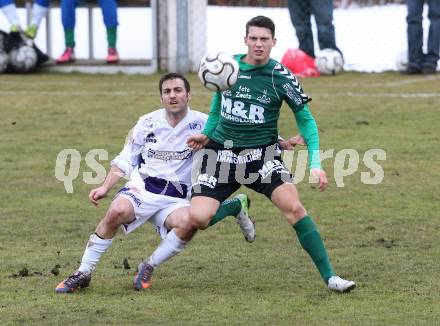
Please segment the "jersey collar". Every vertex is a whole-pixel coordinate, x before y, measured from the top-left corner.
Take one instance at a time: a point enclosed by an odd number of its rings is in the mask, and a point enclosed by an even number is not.
[[[240,69],[241,70],[245,71],[256,70],[262,68],[266,66],[270,63],[271,59],[269,58],[268,62],[262,65],[253,65],[242,61],[246,54],[240,54],[235,57],[238,58],[238,61]]]
[[[166,110],[167,109],[163,108],[163,114],[162,118],[165,123],[170,127],[172,128],[176,128],[180,125],[187,120],[190,115],[191,110],[189,106],[188,105],[188,109],[186,114],[180,122],[174,127],[171,126],[167,119],[166,114]]]

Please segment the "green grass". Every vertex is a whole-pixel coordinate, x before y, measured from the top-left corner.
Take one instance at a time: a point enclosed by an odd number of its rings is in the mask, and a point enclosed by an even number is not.
[[[313,98],[311,109],[318,122],[323,150],[334,149],[333,158],[326,160],[324,165],[330,178],[329,188],[321,194],[305,181],[298,184],[302,202],[317,222],[337,272],[342,276],[356,281],[359,287],[350,294],[340,295],[327,290],[307,255],[300,247],[293,231],[267,199],[244,188],[252,199],[252,211],[257,223],[257,241],[247,244],[232,219],[199,233],[185,251],[156,270],[152,289],[140,293],[132,290],[131,283],[136,264],[151,252],[160,240],[148,224],[127,237],[119,234],[97,268],[90,288],[71,295],[56,295],[53,288],[78,266],[88,237],[103,215],[111,199],[105,199],[99,209],[93,208],[86,197],[93,186],[83,183],[82,173],[92,171],[84,162],[85,155],[93,148],[104,148],[112,159],[120,150],[126,135],[139,116],[160,107],[157,86],[159,75],[145,76],[58,74],[0,75],[0,177],[2,181],[0,201],[0,325],[169,325],[173,324],[314,325],[437,325],[440,320],[440,247],[439,184],[440,76],[408,77],[395,74],[362,74],[346,73],[335,77],[302,80],[303,87]],[[73,183],[73,194],[66,193],[63,183],[55,178],[55,164],[58,153],[67,148],[78,149],[82,158],[79,176]],[[361,172],[370,172],[362,160],[365,150],[378,147],[386,151],[387,161],[378,161],[386,173],[383,181],[375,186],[361,183]],[[334,156],[343,149],[355,149],[360,155],[359,169],[344,179],[345,187],[337,187],[334,181]],[[191,74],[192,90],[191,107],[207,112],[211,96]],[[296,134],[296,129],[292,114],[285,107],[280,120],[280,131],[284,136]],[[123,269],[123,259],[128,258],[131,269]],[[100,162],[108,169],[110,162],[106,160]]]

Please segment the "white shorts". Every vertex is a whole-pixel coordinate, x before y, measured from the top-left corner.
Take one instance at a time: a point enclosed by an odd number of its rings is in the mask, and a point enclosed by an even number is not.
[[[145,190],[140,183],[128,182],[115,196],[115,198],[124,198],[130,201],[134,208],[135,220],[128,224],[124,224],[121,226],[125,233],[126,234],[130,233],[143,224],[148,221],[152,224],[154,229],[161,236],[162,240],[170,230],[166,229],[165,222],[166,218],[174,211],[179,208],[189,206],[189,201],[186,197],[185,199],[151,193]]]

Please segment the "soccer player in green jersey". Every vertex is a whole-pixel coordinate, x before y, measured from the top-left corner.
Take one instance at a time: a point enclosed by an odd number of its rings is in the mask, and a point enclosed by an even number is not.
[[[200,173],[193,189],[190,211],[190,223],[196,228],[202,229],[206,227],[224,199],[244,185],[268,197],[280,210],[288,222],[294,229],[301,245],[311,257],[328,288],[340,292],[348,292],[356,287],[355,282],[341,279],[334,271],[318,229],[300,201],[292,176],[283,163],[280,149],[277,143],[278,137],[277,124],[283,100],[288,104],[294,115],[298,128],[308,147],[310,173],[318,182],[320,191],[324,190],[328,183],[325,171],[321,167],[319,153],[319,139],[317,126],[308,106],[310,99],[303,91],[297,79],[280,63],[270,58],[271,51],[276,43],[274,23],[269,17],[258,16],[251,19],[246,25],[246,35],[244,40],[248,50],[246,54],[236,56],[240,69],[238,80],[232,88],[222,92],[215,93],[212,100],[210,114],[203,133],[190,136],[187,141],[188,145],[196,150],[205,147]]]

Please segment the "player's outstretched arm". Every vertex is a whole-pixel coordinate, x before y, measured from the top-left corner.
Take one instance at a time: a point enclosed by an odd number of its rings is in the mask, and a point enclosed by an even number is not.
[[[189,136],[187,140],[187,144],[191,149],[195,150],[199,150],[203,148],[208,144],[209,140],[209,139],[206,135],[202,134],[195,134],[190,136]]]
[[[112,166],[103,183],[100,187],[91,190],[89,194],[89,199],[94,205],[98,207],[99,205],[98,201],[103,198],[106,197],[107,194],[113,187],[125,174],[122,170],[115,165],[112,165]]]

